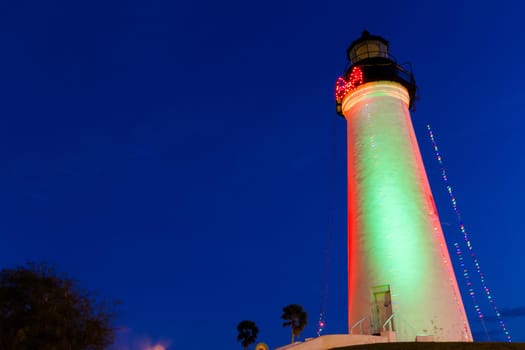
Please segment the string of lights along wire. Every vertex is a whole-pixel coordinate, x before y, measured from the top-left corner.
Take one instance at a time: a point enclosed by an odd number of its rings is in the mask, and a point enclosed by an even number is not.
[[[336,188],[335,190],[337,159],[337,130],[336,119],[332,118],[332,146],[331,155],[331,170],[328,183],[329,191],[327,225],[327,231],[324,254],[324,269],[323,284],[321,292],[321,300],[319,316],[317,324],[317,336],[320,336],[325,329],[326,323],[326,311],[328,298],[331,263],[331,252],[332,240],[334,229],[334,225],[335,198]],[[360,72],[360,78],[362,83],[362,72]]]
[[[457,257],[460,263],[461,270],[465,279],[469,294],[471,296],[472,302],[476,311],[478,317],[488,340],[490,340],[490,336],[483,317],[480,306],[477,301],[475,292],[472,285],[472,281],[464,260],[459,243],[454,242],[453,246],[454,245]]]
[[[463,222],[460,212],[457,205],[457,202],[447,176],[442,157],[440,153],[432,130],[430,124],[428,124],[427,128],[431,142],[432,142],[436,158],[440,167],[441,176],[450,198],[453,211],[456,217],[467,248],[480,279],[482,288],[487,297],[488,301],[492,307],[496,315],[499,324],[505,335],[508,342],[512,342],[510,334],[497,307],[493,297],[486,283],[485,277],[482,271],[478,260],[474,252],[471,240]],[[486,329],[480,308],[476,301],[475,294],[472,288],[472,283],[467,270],[465,267],[461,251],[456,243],[455,245],[457,254],[469,289],[469,293],[473,300],[477,314]]]

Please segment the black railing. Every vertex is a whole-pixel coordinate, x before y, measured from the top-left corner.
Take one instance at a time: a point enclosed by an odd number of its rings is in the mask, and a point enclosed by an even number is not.
[[[394,81],[403,85],[408,91],[410,98],[410,107],[412,107],[414,102],[417,88],[416,83],[409,64],[407,68],[401,65],[391,58],[377,57],[373,57],[360,60],[356,65],[360,67],[363,73],[363,79],[364,83],[376,81]],[[344,75],[348,74],[354,66],[351,66]]]
[[[397,82],[404,86],[407,90],[410,98],[409,106],[410,110],[415,108],[415,100],[417,88],[410,64],[406,64],[400,65],[394,60],[392,56],[386,57],[379,57],[378,56],[361,59],[355,64],[349,66],[345,71],[344,79],[348,79],[354,67],[358,66],[361,70],[363,74],[363,84],[376,81],[392,81]],[[341,101],[335,103],[336,105],[337,113],[342,115],[341,105]]]

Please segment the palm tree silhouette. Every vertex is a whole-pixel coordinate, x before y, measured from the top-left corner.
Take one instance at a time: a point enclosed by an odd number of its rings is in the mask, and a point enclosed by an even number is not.
[[[294,337],[297,336],[298,338],[305,327],[307,323],[307,312],[303,310],[302,306],[295,304],[291,304],[283,308],[283,313],[280,318],[284,320],[283,327],[291,326],[292,332],[292,343],[294,343]]]
[[[247,350],[248,346],[255,342],[257,338],[258,332],[259,330],[254,321],[246,320],[242,320],[237,326],[238,333],[237,340],[240,341],[244,349]]]

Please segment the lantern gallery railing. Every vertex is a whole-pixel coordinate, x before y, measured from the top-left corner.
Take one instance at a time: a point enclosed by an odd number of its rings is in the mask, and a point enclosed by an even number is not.
[[[336,110],[338,114],[342,115],[341,105],[343,100],[346,95],[363,84],[378,81],[393,81],[401,84],[407,89],[410,99],[410,108],[414,107],[415,96],[417,88],[410,66],[406,68],[389,59],[381,57],[375,57],[362,60],[359,63],[348,68],[343,76],[337,79],[335,89]]]

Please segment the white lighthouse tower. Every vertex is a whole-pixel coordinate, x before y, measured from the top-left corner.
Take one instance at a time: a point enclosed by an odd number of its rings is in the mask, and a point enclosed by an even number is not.
[[[336,97],[337,111],[347,120],[348,174],[348,316],[351,334],[380,334],[387,331],[395,331],[398,341],[414,341],[419,338],[436,341],[472,341],[470,329],[433,198],[414,132],[409,111],[414,102],[416,87],[412,74],[395,62],[390,55],[388,42],[383,37],[372,35],[366,31],[347,50],[349,67],[336,84]]]

